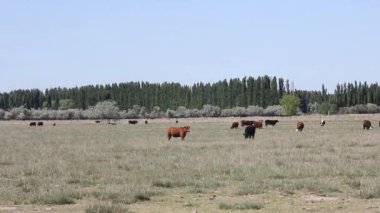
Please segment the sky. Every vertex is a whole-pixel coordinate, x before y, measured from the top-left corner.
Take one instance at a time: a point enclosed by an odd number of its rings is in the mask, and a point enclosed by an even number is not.
[[[42,89],[57,87],[66,87],[139,81],[155,83],[174,82],[189,85],[200,82],[215,82],[226,79],[248,76],[256,77],[265,75],[292,80],[296,89],[309,90],[320,90],[323,83],[327,88],[329,93],[333,93],[338,83],[358,81],[372,83],[379,82],[380,75],[380,1],[374,0],[245,0],[87,0],[0,0],[0,93],[18,89]]]

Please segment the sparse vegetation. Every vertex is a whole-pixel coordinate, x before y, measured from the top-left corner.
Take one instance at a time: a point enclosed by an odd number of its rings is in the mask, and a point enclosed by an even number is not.
[[[326,127],[319,127],[319,117],[303,117],[307,129],[301,134],[297,134],[294,130],[296,118],[279,117],[280,122],[274,127],[265,127],[257,132],[255,139],[249,142],[243,138],[241,128],[230,132],[229,125],[234,118],[189,120],[185,119],[181,120],[181,125],[190,125],[192,129],[185,142],[175,140],[168,142],[165,136],[166,127],[174,124],[174,120],[153,120],[147,125],[138,124],[134,126],[123,125],[126,121],[116,126],[96,124],[92,122],[79,121],[75,122],[61,121],[54,127],[49,125],[37,128],[29,127],[27,122],[2,122],[0,126],[0,203],[5,204],[76,206],[86,202],[86,212],[102,209],[106,212],[115,212],[131,210],[137,206],[148,206],[178,197],[172,205],[179,204],[176,208],[206,208],[210,211],[221,211],[227,209],[254,209],[252,202],[244,203],[247,196],[263,197],[272,192],[285,193],[300,199],[300,194],[315,194],[321,196],[330,196],[354,199],[353,203],[368,199],[377,203],[379,198],[380,153],[380,132],[377,127],[371,131],[362,131],[361,120],[369,115],[328,117]],[[213,205],[209,195],[215,193],[223,199]],[[265,203],[264,211],[275,211],[270,204]],[[376,115],[372,120],[379,120],[380,116]],[[192,196],[201,200],[187,199]],[[222,208],[217,203],[224,203]],[[229,200],[222,197],[234,198]],[[263,203],[261,199],[256,203]]]
[[[128,208],[125,206],[120,204],[98,203],[100,204],[95,204],[91,205],[86,208],[86,213],[124,213],[128,212]]]

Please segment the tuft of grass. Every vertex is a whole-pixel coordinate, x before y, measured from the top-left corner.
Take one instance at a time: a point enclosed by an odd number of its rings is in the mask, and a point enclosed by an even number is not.
[[[136,194],[135,194],[134,198],[138,201],[148,201],[152,199],[150,197],[152,196],[148,193],[141,192]]]
[[[81,182],[80,179],[74,178],[67,180],[67,184],[79,184]]]
[[[156,187],[168,188],[172,188],[173,186],[173,184],[169,181],[164,181],[166,182],[162,181],[155,181],[152,185]]]
[[[188,203],[183,204],[183,207],[198,207],[199,205],[200,204],[196,204],[191,202],[186,202]]]
[[[264,206],[262,204],[258,204],[249,202],[243,202],[245,203],[230,204],[224,203],[220,203],[219,207],[220,209],[229,210],[250,210],[248,209],[257,210],[262,209]]]
[[[54,205],[60,205],[75,204],[75,202],[72,196],[66,193],[59,193],[57,194],[41,196],[38,196],[33,199],[32,199],[31,203],[34,204]]]
[[[237,194],[237,195],[242,196],[246,195],[259,194],[263,194],[266,190],[265,184],[261,183],[254,182],[249,185],[245,186],[238,191]]]
[[[0,166],[11,166],[15,163],[9,161],[0,161]]]
[[[205,190],[201,188],[197,187],[193,187],[188,191],[191,193],[195,193],[200,194],[205,192]]]
[[[128,212],[128,208],[123,205],[119,204],[112,204],[104,203],[100,203],[98,204],[94,204],[87,207],[85,212],[88,213],[123,213]]]
[[[372,186],[367,186],[361,187],[361,188],[358,193],[358,197],[362,198],[363,199],[373,199],[380,198],[380,186],[376,185],[370,185]]]

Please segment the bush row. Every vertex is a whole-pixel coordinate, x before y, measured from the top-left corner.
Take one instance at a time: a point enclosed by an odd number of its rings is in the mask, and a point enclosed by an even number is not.
[[[230,109],[222,109],[218,106],[204,105],[202,109],[189,109],[183,106],[178,107],[176,110],[168,109],[166,111],[162,111],[159,106],[154,107],[149,113],[144,106],[134,105],[132,109],[124,110],[119,110],[116,103],[112,101],[106,101],[100,102],[97,105],[86,110],[74,109],[60,110],[38,109],[29,109],[22,107],[12,108],[11,110],[7,111],[0,109],[0,120],[59,120],[82,119],[120,119],[143,118],[179,118],[202,117],[235,117],[258,116],[280,116],[282,113],[282,107],[279,105],[269,106],[265,109],[259,106],[237,107]],[[370,103],[366,105],[358,105],[351,107],[344,107],[336,110],[335,105],[328,105],[318,104],[309,105],[309,110],[311,113],[334,114],[353,114],[376,113],[380,113],[380,106]],[[297,114],[302,114],[299,109]]]
[[[28,109],[24,107],[18,107],[7,111],[0,109],[0,120],[59,120],[82,119],[119,119],[142,118],[178,118],[201,117],[223,117],[236,116],[240,117],[249,116],[281,116],[281,106],[277,105],[264,108],[258,106],[240,107],[235,107],[231,109],[221,109],[217,106],[208,105],[204,105],[202,109],[188,109],[184,106],[180,106],[175,110],[168,109],[165,111],[160,110],[160,107],[154,107],[152,111],[148,112],[145,107],[142,107],[138,105],[133,106],[133,108],[126,110],[119,110],[115,102],[102,102],[97,104],[97,105],[86,110],[74,109],[60,110],[38,109]]]

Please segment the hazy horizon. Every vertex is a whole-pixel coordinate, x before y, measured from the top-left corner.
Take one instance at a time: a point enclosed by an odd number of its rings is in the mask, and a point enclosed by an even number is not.
[[[320,90],[323,83],[331,94],[338,83],[348,83],[359,82],[378,83],[380,62],[377,58],[380,48],[380,29],[377,22],[380,18],[380,2],[373,0],[301,1],[289,0],[247,1],[202,1],[198,0],[180,1],[165,0],[125,1],[117,0],[105,2],[101,1],[30,1],[21,1],[0,1],[0,92],[8,92],[12,90],[37,88],[41,90],[57,87],[70,87],[135,81],[155,83],[172,82],[188,85],[201,82],[212,83],[226,79],[249,77],[268,76],[287,79],[294,82],[295,88],[301,90]]]

